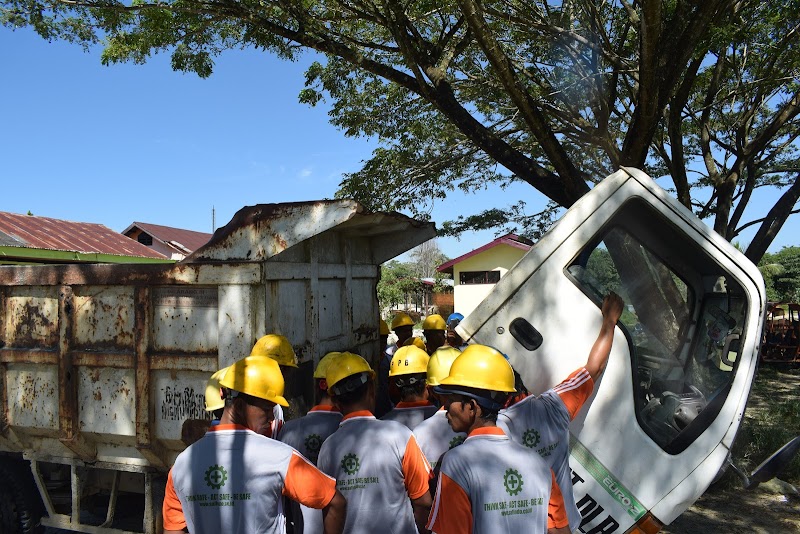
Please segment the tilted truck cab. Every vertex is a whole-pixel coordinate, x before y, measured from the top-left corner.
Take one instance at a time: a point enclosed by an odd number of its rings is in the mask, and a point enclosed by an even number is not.
[[[570,425],[570,442],[575,498],[582,515],[581,532],[595,534],[623,533],[638,523],[669,524],[706,490],[725,462],[742,418],[756,367],[766,303],[763,279],[756,266],[638,170],[625,168],[605,179],[567,211],[563,218],[502,278],[489,296],[457,327],[465,341],[493,345],[507,355],[531,392],[540,393],[555,385],[585,363],[601,321],[600,305],[603,295],[612,290],[621,295],[627,304],[618,325],[608,366],[595,387],[595,394]]]

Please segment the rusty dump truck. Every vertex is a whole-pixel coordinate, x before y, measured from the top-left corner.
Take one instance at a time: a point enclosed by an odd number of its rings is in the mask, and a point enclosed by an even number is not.
[[[250,206],[239,211],[228,225],[217,230],[208,244],[174,265],[49,265],[0,267],[0,532],[33,531],[39,520],[46,526],[85,532],[157,532],[166,471],[185,445],[181,437],[187,421],[208,419],[204,409],[204,384],[212,372],[248,354],[257,337],[275,331],[290,338],[302,365],[287,392],[295,412],[311,406],[313,365],[324,353],[347,346],[374,361],[379,354],[377,284],[382,263],[435,236],[434,225],[391,213],[370,213],[352,200]]]
[[[86,532],[157,532],[166,471],[185,445],[183,431],[195,421],[207,425],[202,388],[212,372],[247,354],[258,336],[271,332],[287,335],[303,363],[287,387],[294,413],[310,407],[313,364],[329,350],[353,349],[374,363],[379,356],[377,284],[380,264],[435,236],[434,226],[391,213],[369,213],[355,202],[344,200],[245,207],[202,248],[175,265],[65,265],[0,267],[0,529],[32,530],[36,524]],[[600,298],[612,289],[626,300],[608,365],[595,387],[594,396],[570,424],[570,448],[573,489],[582,520],[575,530],[586,534],[653,533],[688,509],[727,464],[755,374],[766,308],[764,281],[755,266],[639,170],[622,168],[580,199],[502,279],[457,329],[465,341],[493,345],[506,354],[534,394],[548,389],[584,364],[601,322]],[[771,462],[769,469],[743,476],[750,487],[777,471]],[[525,433],[525,443],[541,455],[535,428]]]

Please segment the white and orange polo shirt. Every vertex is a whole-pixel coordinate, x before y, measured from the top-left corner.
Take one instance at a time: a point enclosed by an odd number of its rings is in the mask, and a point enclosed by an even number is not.
[[[286,523],[283,505],[284,496],[310,507],[323,508],[328,505],[335,494],[336,481],[323,473],[290,446],[258,434],[241,425],[221,424],[210,428],[206,435],[181,453],[169,473],[163,507],[164,530],[180,530],[186,527],[192,534],[232,532],[285,534]]]
[[[345,416],[339,428],[324,442],[319,456],[318,465],[324,472],[336,478],[337,488],[347,500],[347,515],[344,533],[415,533],[416,528],[411,501],[422,497],[428,490],[431,468],[421,451],[411,431],[406,426],[396,422],[378,420],[368,411],[358,411]]]
[[[523,446],[514,442],[499,427],[484,427],[472,431],[463,444],[447,452],[442,459],[436,495],[427,528],[438,534],[543,534],[547,532],[548,506],[552,482],[552,473],[546,463]]]
[[[572,478],[569,466],[569,424],[593,392],[594,382],[586,369],[582,368],[573,372],[563,382],[539,396],[532,395],[500,412],[497,423],[513,440],[538,453],[552,469],[562,493],[565,510],[551,509],[551,514],[555,519],[551,526],[564,527],[568,521],[571,530],[578,529],[582,518],[575,503],[572,487]]]

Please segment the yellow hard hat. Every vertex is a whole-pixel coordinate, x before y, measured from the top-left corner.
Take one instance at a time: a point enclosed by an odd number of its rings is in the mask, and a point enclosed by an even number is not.
[[[415,346],[404,346],[397,350],[391,360],[389,374],[390,377],[410,374],[426,373],[429,359],[428,354],[423,350]]]
[[[327,371],[332,362],[339,357],[343,353],[339,352],[329,352],[322,358],[320,360],[313,374],[313,378],[318,379],[325,379]]]
[[[436,386],[440,385],[442,379],[448,376],[453,362],[461,351],[453,347],[439,347],[430,357],[427,368],[427,384],[430,386]]]
[[[229,367],[220,381],[220,385],[229,389],[266,400],[286,407],[290,406],[283,396],[285,384],[284,379],[277,361],[268,357],[258,356],[248,356],[236,362]]]
[[[403,312],[399,312],[394,318],[391,325],[392,330],[393,330],[399,327],[408,326],[412,326],[415,324],[409,315]]]
[[[207,382],[205,392],[205,410],[211,412],[224,407],[225,403],[220,393],[220,380],[225,374],[228,368],[224,368],[213,373]]]
[[[461,386],[499,392],[515,392],[514,370],[504,356],[494,348],[483,345],[474,344],[467,347],[453,362],[450,369],[449,375],[441,380],[441,386]]]
[[[444,320],[440,315],[436,314],[432,314],[427,317],[424,321],[422,327],[423,330],[446,330],[446,324]]]
[[[334,365],[330,365],[327,370],[326,377],[329,392],[335,395],[341,394],[347,392],[340,387],[336,388],[337,384],[348,377],[360,374],[368,374],[370,378],[374,379],[375,373],[371,368],[367,361],[359,355],[348,352],[343,352],[333,361]]]
[[[382,319],[380,319],[379,326],[379,335],[384,336],[388,336],[389,332],[389,328],[386,322]]]
[[[250,354],[252,356],[265,356],[277,361],[279,365],[297,368],[297,358],[290,342],[285,336],[274,334],[268,334],[258,339]]]

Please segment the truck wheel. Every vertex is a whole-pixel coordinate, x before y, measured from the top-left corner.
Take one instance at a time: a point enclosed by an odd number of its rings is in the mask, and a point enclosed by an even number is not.
[[[0,532],[14,534],[30,534],[42,532],[40,521],[43,506],[30,470],[28,462],[7,461],[3,458],[3,462],[0,466]]]

